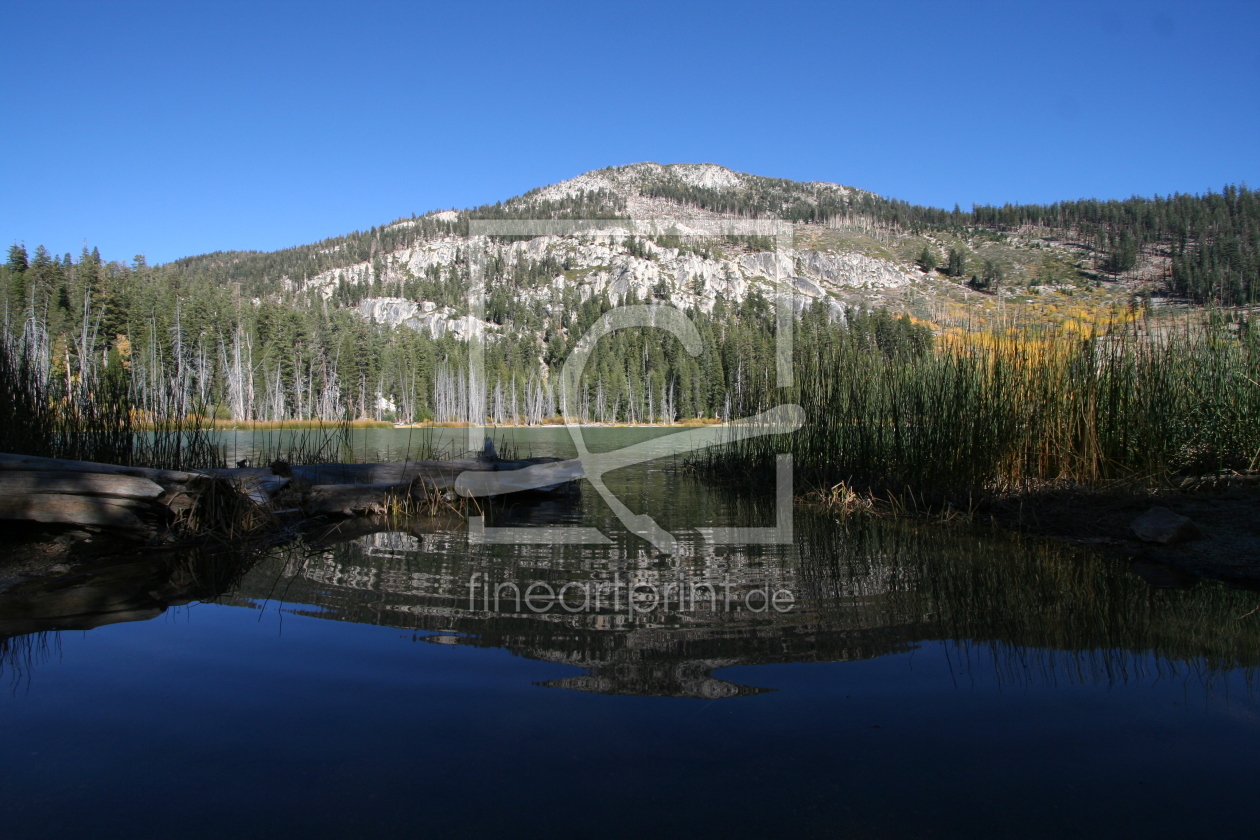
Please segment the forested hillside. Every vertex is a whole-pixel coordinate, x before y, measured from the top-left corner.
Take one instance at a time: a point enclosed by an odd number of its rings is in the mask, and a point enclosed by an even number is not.
[[[1233,306],[1253,304],[1260,293],[1260,206],[1246,186],[1198,195],[943,210],[919,207],[845,187],[754,177],[711,166],[637,165],[590,173],[492,206],[407,218],[361,232],[275,252],[218,252],[151,267],[142,259],[108,261],[86,247],[76,258],[15,242],[0,273],[4,339],[13,354],[26,355],[50,380],[81,381],[111,370],[130,379],[136,406],[156,414],[197,412],[236,420],[320,418],[467,421],[484,409],[490,422],[543,423],[557,416],[556,374],[576,342],[603,313],[622,303],[669,303],[685,310],[699,328],[706,350],[696,358],[660,331],[623,331],[603,340],[589,367],[579,405],[586,421],[663,422],[743,413],[745,393],[762,392],[773,372],[775,283],[789,283],[799,318],[814,319],[795,350],[808,357],[829,330],[870,336],[872,352],[918,352],[941,327],[921,302],[952,289],[1012,307],[1045,291],[1101,288],[1117,301],[1161,295],[1191,304]],[[471,219],[602,219],[600,237],[469,238]],[[797,230],[793,247],[780,250],[767,238],[698,236],[705,223],[721,218],[790,220]],[[470,324],[468,300],[471,248],[485,255],[485,321]],[[664,218],[677,226],[671,235],[636,238],[617,226],[629,218]],[[485,382],[469,381],[468,338],[474,330],[485,336]]]

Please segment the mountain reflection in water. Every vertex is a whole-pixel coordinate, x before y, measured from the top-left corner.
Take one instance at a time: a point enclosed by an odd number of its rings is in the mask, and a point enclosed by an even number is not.
[[[201,599],[253,609],[263,605],[316,618],[409,629],[428,643],[496,647],[536,660],[583,667],[585,674],[544,683],[553,687],[611,694],[721,698],[760,692],[713,674],[726,666],[821,661],[855,661],[906,651],[922,641],[954,641],[963,667],[978,667],[966,650],[978,643],[1000,677],[1017,683],[1026,679],[1123,680],[1149,668],[1208,673],[1260,665],[1260,622],[1238,620],[1256,606],[1256,594],[1207,581],[1189,588],[1155,588],[1123,562],[1064,546],[991,534],[886,522],[851,522],[845,525],[797,514],[795,546],[754,550],[689,544],[678,558],[620,544],[610,546],[470,546],[464,529],[433,521],[412,524],[428,531],[381,531],[355,535],[386,523],[360,521],[326,534],[325,542],[270,549],[261,558],[203,554],[163,563],[158,558],[105,566],[0,596],[0,631],[9,635],[155,618],[167,607]],[[498,610],[488,595],[499,584],[513,585],[523,594],[537,581],[555,590],[572,583],[563,606],[537,587],[532,600],[517,602],[510,585],[501,587]],[[548,501],[541,509],[554,523],[567,505]],[[597,586],[603,587],[599,610],[582,598]],[[639,599],[632,610],[625,592],[633,584]],[[530,507],[517,508],[513,520],[530,518]],[[233,564],[253,564],[243,575],[233,574]],[[768,605],[766,593],[792,593]]]
[[[797,544],[785,552],[689,547],[691,554],[667,559],[642,550],[625,560],[624,547],[492,546],[469,550],[464,533],[375,533],[317,551],[267,557],[221,603],[253,605],[283,601],[294,614],[437,633],[421,637],[431,643],[503,648],[529,658],[583,667],[585,675],[545,683],[555,687],[616,694],[720,698],[758,692],[713,676],[716,670],[735,665],[868,659],[909,649],[921,641],[948,640],[961,646],[995,642],[993,667],[1006,679],[1122,680],[1154,662],[1170,671],[1254,668],[1260,658],[1260,624],[1237,620],[1256,605],[1256,595],[1209,582],[1187,589],[1157,589],[1115,560],[1052,544],[888,523],[835,523],[797,516]],[[538,581],[555,591],[567,583],[605,584],[601,611],[584,610],[579,586],[570,587],[569,611],[548,600],[539,586],[531,609],[504,588],[498,610],[486,608],[484,581],[525,588]],[[792,593],[793,603],[767,608],[763,591]],[[716,599],[701,587],[698,602],[686,602],[688,586],[715,583]],[[673,585],[669,606],[653,605],[652,593]],[[636,583],[640,600],[632,614],[623,592]],[[619,610],[612,610],[613,580],[622,581]],[[722,592],[729,582],[729,608]]]
[[[582,667],[585,674],[546,682],[547,686],[608,694],[724,698],[760,692],[714,674],[732,665],[872,659],[931,641],[954,642],[963,667],[976,667],[968,648],[981,644],[1002,679],[1122,680],[1152,666],[1174,672],[1254,669],[1260,656],[1260,621],[1238,619],[1256,607],[1257,595],[1208,581],[1185,588],[1157,585],[1169,576],[1076,548],[993,533],[912,523],[850,521],[846,525],[798,510],[794,544],[786,546],[711,546],[694,529],[715,524],[760,524],[773,517],[773,500],[732,498],[659,463],[620,471],[609,484],[632,510],[648,510],[680,538],[680,552],[668,558],[624,531],[593,493],[536,498],[487,511],[487,525],[505,526],[574,525],[595,526],[613,539],[610,545],[494,545],[472,541],[463,522],[450,519],[395,524],[359,519],[332,527],[306,541],[258,553],[191,553],[102,565],[60,580],[33,582],[0,594],[0,638],[13,661],[24,634],[151,618],[170,606],[198,600],[253,607],[263,605],[317,618],[422,631],[425,642],[506,649],[527,658]],[[646,430],[606,430],[604,445],[644,438]],[[564,454],[562,430],[541,438],[543,454]],[[545,599],[567,585],[565,603]],[[625,594],[633,584],[637,600],[632,608]]]
[[[503,836],[510,833],[639,838],[647,831],[735,837],[1250,837],[1260,726],[1254,689],[1260,634],[1259,594],[1053,543],[905,522],[836,522],[797,510],[793,543],[785,546],[712,546],[697,529],[774,522],[772,498],[737,499],[694,481],[668,461],[611,473],[608,485],[632,511],[646,513],[679,538],[682,550],[670,558],[625,532],[595,492],[491,508],[486,526],[578,526],[607,534],[609,545],[497,544],[471,539],[464,521],[346,522],[287,545],[225,554],[207,550],[134,556],[0,591],[0,736],[7,837],[421,837]],[[643,430],[607,430],[603,445],[626,445]]]

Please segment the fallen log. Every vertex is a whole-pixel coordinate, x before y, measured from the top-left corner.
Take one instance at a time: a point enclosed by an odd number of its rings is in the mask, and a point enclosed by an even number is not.
[[[524,491],[550,492],[568,483],[582,478],[584,474],[581,461],[577,459],[556,460],[531,464],[508,471],[468,471],[458,476],[453,488],[461,497],[484,497]]]
[[[238,467],[236,468],[214,468],[198,470],[199,474],[219,476],[228,478],[234,481],[269,478],[276,475],[270,467]]]
[[[282,489],[290,483],[291,478],[275,474],[271,468],[234,468],[232,469],[208,469],[200,471],[202,474],[224,478],[231,482],[236,489],[246,495],[257,504],[264,505]]]
[[[332,463],[309,465],[283,466],[284,476],[269,468],[225,468],[188,471],[164,470],[0,453],[0,475],[6,472],[51,472],[127,476],[146,479],[169,491],[185,487],[199,476],[213,476],[225,478],[244,492],[255,489],[269,498],[285,486],[284,479],[289,478],[296,484],[309,486],[347,484],[407,484],[422,482],[431,489],[449,489],[461,473],[511,471],[560,462],[560,458],[546,457],[505,460],[494,456],[434,461],[383,462],[358,464]],[[567,467],[560,471],[559,480],[565,481],[580,477],[580,471]]]
[[[461,473],[511,471],[558,462],[563,459],[551,457],[508,460],[480,458],[466,458],[438,461],[387,462],[358,464],[332,463],[286,466],[287,470],[292,476],[295,483],[308,485],[405,484],[421,481],[431,488],[446,489],[454,485],[455,480]]]
[[[249,480],[237,488],[257,504],[266,505],[282,489],[291,483],[290,477],[272,476],[263,479]]]
[[[289,479],[276,475],[268,468],[209,469],[192,471],[168,470],[0,453],[0,492],[8,492],[8,488],[17,493],[41,492],[162,499],[178,508],[187,506],[186,487],[199,477],[208,475],[226,478],[240,491],[259,504],[264,504],[289,483]],[[12,478],[24,474],[47,474],[48,478],[38,480],[52,482],[55,475],[67,476],[61,483],[33,487],[23,483],[33,480]],[[85,488],[91,486],[99,489],[76,489],[76,483],[81,483]],[[111,484],[111,476],[118,484]]]
[[[335,485],[318,485],[310,488],[303,499],[302,510],[308,516],[371,516],[387,513],[391,499],[407,499],[411,493],[407,484],[339,484]]]
[[[494,463],[476,459],[459,459],[448,461],[386,462],[357,464],[335,463],[290,466],[289,470],[295,482],[309,485],[404,484],[423,479],[437,486],[445,479],[452,480],[463,471],[494,469]]]
[[[0,471],[49,471],[104,474],[131,476],[147,479],[165,487],[170,484],[186,484],[198,475],[199,472],[154,469],[116,465],[93,462],[77,461],[0,453]]]
[[[357,464],[331,463],[293,466],[278,462],[267,468],[210,469],[191,471],[164,470],[0,453],[0,496],[7,497],[0,509],[0,519],[97,526],[132,534],[151,534],[151,530],[136,514],[141,510],[196,531],[230,525],[224,517],[254,521],[253,512],[269,515],[271,499],[287,486],[293,489],[285,504],[298,506],[307,516],[360,516],[387,513],[396,499],[418,501],[457,489],[462,496],[489,496],[534,489],[550,490],[582,477],[581,462],[555,458],[499,459],[489,444],[482,456],[444,461],[415,461]],[[212,501],[208,520],[202,507],[213,487],[220,487],[234,498],[247,497],[254,506]]]
[[[0,497],[0,519],[38,522],[42,523],[96,526],[137,536],[150,536],[153,530],[136,515],[136,510],[145,508],[144,500],[92,496],[34,493],[21,496]]]
[[[57,494],[87,496],[103,496],[136,499],[157,499],[165,493],[162,486],[146,478],[118,474],[98,473],[78,473],[52,470],[30,471],[0,471],[0,498],[31,494]]]

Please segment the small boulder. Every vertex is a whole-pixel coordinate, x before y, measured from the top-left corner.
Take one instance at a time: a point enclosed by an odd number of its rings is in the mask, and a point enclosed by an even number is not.
[[[1189,541],[1201,536],[1199,530],[1193,521],[1164,507],[1155,506],[1132,522],[1130,528],[1139,539],[1145,542],[1167,545]]]

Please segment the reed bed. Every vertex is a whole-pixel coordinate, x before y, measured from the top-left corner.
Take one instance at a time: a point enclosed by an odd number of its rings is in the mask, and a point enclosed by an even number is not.
[[[222,454],[210,430],[196,416],[159,418],[145,417],[134,408],[130,379],[123,369],[107,369],[74,378],[52,375],[40,362],[8,343],[0,340],[0,452],[168,469],[195,469],[222,466]]]
[[[334,422],[318,422],[302,427],[282,427],[271,423],[247,427],[237,430],[250,432],[249,445],[253,466],[264,466],[277,461],[295,465],[351,460],[349,454],[352,450],[351,425],[346,421]]]
[[[38,360],[0,340],[0,451],[57,458],[103,460],[128,464],[132,449],[131,419],[128,396],[129,386],[125,378],[109,372],[89,383],[64,381],[49,376]]]
[[[806,412],[806,426],[793,434],[756,437],[716,448],[695,465],[701,473],[728,484],[747,484],[750,476],[772,475],[776,452],[793,454],[798,488],[843,500],[886,496],[912,506],[969,505],[979,497],[1067,485],[1096,488],[1119,482],[1160,483],[1176,476],[1223,470],[1254,470],[1260,463],[1260,326],[1215,318],[1153,329],[1132,323],[1106,336],[991,331],[941,339],[925,352],[885,353],[848,339],[842,329],[827,338],[797,342],[796,387],[752,395],[752,408],[762,408],[782,402],[798,402]]]
[[[265,466],[278,460],[291,465],[335,462],[358,463],[377,460],[409,462],[423,460],[447,460],[466,454],[457,440],[441,442],[431,427],[408,427],[398,430],[399,435],[374,440],[372,433],[381,427],[357,425],[347,420],[330,422],[315,421],[310,424],[292,428],[267,424],[244,426],[234,431],[250,433],[243,449],[232,449],[228,454],[228,460],[234,463],[244,457],[254,466]]]
[[[223,450],[214,431],[206,426],[197,415],[177,417],[150,419],[137,423],[133,436],[133,447],[129,463],[134,466],[141,466],[180,470],[212,469],[226,466]]]
[[[217,476],[201,476],[188,486],[187,493],[192,503],[177,516],[171,532],[179,539],[195,539],[204,544],[206,540],[224,545],[242,544],[247,541],[278,533],[280,529],[280,520],[267,506],[258,504],[228,480]]]
[[[396,525],[420,518],[434,518],[446,516],[462,519],[470,505],[476,507],[476,500],[458,496],[451,491],[435,488],[422,481],[413,483],[401,492],[389,494],[386,498],[386,511],[385,515],[392,524]]]

